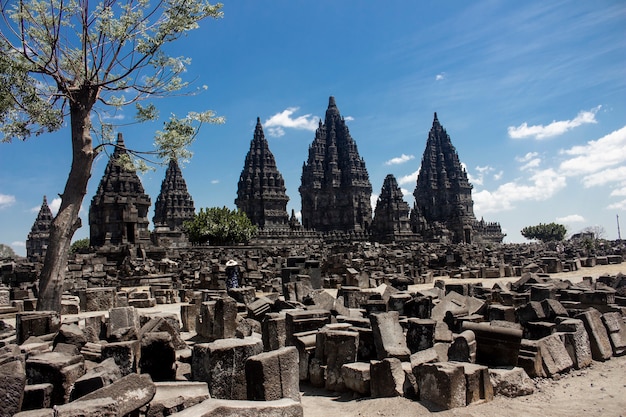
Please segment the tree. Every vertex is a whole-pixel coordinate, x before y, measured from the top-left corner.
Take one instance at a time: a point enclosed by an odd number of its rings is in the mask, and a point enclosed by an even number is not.
[[[3,244],[0,243],[0,260],[3,259],[13,259],[17,257],[17,256],[14,251],[9,245]]]
[[[525,238],[530,239],[535,239],[539,240],[543,242],[554,241],[562,241],[567,233],[567,229],[564,225],[555,223],[544,224],[540,223],[539,225],[532,226],[528,226],[522,229],[521,233]]]
[[[72,163],[61,199],[59,210],[51,225],[49,243],[40,278],[39,310],[60,310],[64,273],[72,236],[80,225],[79,210],[86,192],[94,159],[107,142],[112,127],[99,122],[106,110],[136,104],[138,122],[157,118],[156,108],[151,102],[143,107],[139,101],[165,96],[189,87],[180,77],[189,61],[183,57],[173,57],[165,53],[164,47],[197,27],[201,19],[222,17],[221,4],[211,5],[205,0],[155,0],[152,6],[145,0],[103,0],[97,3],[89,0],[0,0],[0,16],[3,20],[0,35],[0,130],[3,141],[24,140],[32,136],[60,129],[65,119],[69,117]],[[165,124],[165,131],[157,135],[157,145],[163,145],[157,154],[172,157],[185,156],[184,146],[188,145],[197,132],[191,122],[221,122],[211,111],[191,114],[180,122],[174,118]],[[100,126],[102,145],[94,146],[92,136]]]
[[[70,248],[70,252],[71,254],[78,253],[88,250],[90,246],[90,239],[88,238],[85,238],[74,241],[71,245]]]
[[[240,243],[244,243],[250,240],[257,232],[257,227],[253,225],[247,215],[239,209],[231,210],[226,207],[221,208],[213,207],[214,208],[200,209],[199,213],[195,215],[193,219],[184,223],[184,230],[192,244],[202,244],[223,245]]]

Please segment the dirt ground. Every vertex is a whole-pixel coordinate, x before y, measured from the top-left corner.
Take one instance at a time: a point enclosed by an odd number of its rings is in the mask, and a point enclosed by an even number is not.
[[[516,398],[497,397],[491,402],[471,405],[467,407],[443,411],[428,408],[425,404],[405,398],[359,398],[350,393],[339,394],[302,385],[302,401],[305,417],[356,416],[381,416],[410,417],[419,416],[456,417],[524,417],[529,416],[564,417],[582,416],[587,417],[626,417],[626,356],[612,358],[605,362],[595,362],[589,367],[582,370],[574,370],[567,374],[561,375],[559,379],[535,379],[535,394]],[[626,273],[626,264],[599,266],[569,273],[552,274],[551,277],[578,282],[585,276],[597,277],[605,274],[615,275],[619,272]],[[496,282],[514,281],[519,278],[507,279],[484,280],[483,285],[490,287]],[[458,279],[453,282],[464,282]],[[430,283],[425,288],[432,287]]]

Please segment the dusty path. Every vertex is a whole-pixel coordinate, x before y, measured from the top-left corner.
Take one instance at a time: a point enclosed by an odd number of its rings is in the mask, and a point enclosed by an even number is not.
[[[517,398],[496,397],[494,401],[446,411],[431,410],[419,402],[404,398],[359,398],[350,393],[340,394],[305,386],[301,386],[304,417],[359,416],[386,416],[405,417],[426,416],[430,415],[440,417],[525,417],[537,416],[554,417],[626,417],[626,356],[613,358],[606,362],[595,362],[588,368],[563,375],[557,380],[545,379],[535,380],[536,389],[534,394]],[[599,266],[569,273],[551,274],[551,277],[578,282],[585,276],[597,277],[606,274],[615,275],[620,272],[626,273],[626,263],[618,265]],[[505,279],[471,280],[482,281],[484,285],[490,287],[496,282],[517,281],[518,277]],[[426,284],[420,288],[430,288],[433,284]],[[465,281],[454,279],[449,279],[456,283]]]

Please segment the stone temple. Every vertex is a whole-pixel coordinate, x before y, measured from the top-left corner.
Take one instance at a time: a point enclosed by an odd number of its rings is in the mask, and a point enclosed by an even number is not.
[[[101,247],[107,245],[150,245],[150,237],[148,213],[151,202],[150,198],[145,192],[141,182],[135,171],[126,169],[120,159],[128,153],[122,135],[118,134],[115,150],[109,160],[96,193],[92,200],[89,211],[90,237],[90,245],[94,247]]]
[[[44,196],[43,201],[35,221],[27,238],[26,245],[27,258],[31,261],[43,260],[47,249],[51,225],[53,217],[50,209],[48,205],[46,196]]]
[[[416,240],[417,236],[412,232],[410,220],[410,208],[407,202],[404,201],[402,192],[398,185],[396,178],[392,174],[388,174],[385,179],[375,209],[374,218],[371,227],[372,240],[383,243],[402,240]]]
[[[303,166],[300,190],[301,197],[302,223],[304,228],[324,232],[336,231],[341,232],[368,232],[372,219],[372,212],[370,200],[372,188],[364,161],[359,155],[356,144],[350,134],[345,121],[335,103],[335,98],[331,96],[323,125],[321,119],[313,142],[309,148],[308,160]]]
[[[450,137],[440,123],[435,112],[432,128],[429,133],[414,194],[415,202],[411,218],[414,231],[428,239],[449,240],[453,243],[501,242],[503,237],[499,224],[477,221],[473,211],[472,186],[469,182],[466,170],[462,167],[456,150],[451,141]]]
[[[278,170],[274,156],[270,150],[268,142],[265,137],[259,117],[255,129],[255,130],[238,184],[237,197],[235,201],[236,206],[246,214],[253,224],[262,229],[283,229],[288,230],[290,226],[290,220],[286,208],[289,199],[287,195],[283,177]]]
[[[192,220],[195,215],[194,203],[192,198],[187,189],[187,186],[178,163],[175,159],[171,159],[167,169],[162,183],[160,192],[155,203],[155,213],[153,219],[154,228],[153,235],[153,240],[155,244],[169,247],[182,246],[186,246],[188,240],[183,231],[183,225],[185,221]]]

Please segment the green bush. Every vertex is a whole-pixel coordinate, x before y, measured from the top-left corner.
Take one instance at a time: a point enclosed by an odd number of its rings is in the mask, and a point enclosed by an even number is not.
[[[528,226],[522,229],[521,233],[525,238],[530,239],[534,239],[539,240],[543,242],[556,241],[562,241],[567,233],[567,230],[565,226],[561,224],[553,223],[544,224],[540,223],[539,225],[532,226]]]
[[[90,239],[88,238],[84,238],[75,241],[71,244],[70,249],[70,254],[87,251],[89,249],[90,245]]]
[[[247,242],[257,233],[257,227],[252,224],[250,220],[244,212],[240,210],[231,210],[226,207],[219,208],[214,206],[213,208],[200,209],[199,213],[195,215],[194,219],[184,223],[184,230],[192,244],[228,245]]]

